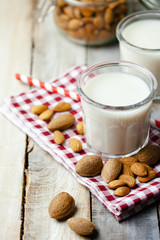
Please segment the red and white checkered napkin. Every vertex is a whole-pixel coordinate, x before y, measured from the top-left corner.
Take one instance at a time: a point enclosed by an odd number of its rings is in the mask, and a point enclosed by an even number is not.
[[[45,150],[53,156],[55,160],[62,164],[76,177],[79,182],[87,187],[99,200],[115,217],[119,221],[120,221],[130,216],[134,213],[139,211],[146,206],[156,201],[160,196],[160,164],[155,167],[155,169],[158,173],[156,178],[148,183],[137,183],[137,187],[133,189],[127,196],[121,198],[113,195],[113,190],[109,189],[106,183],[102,180],[101,176],[93,177],[89,178],[80,176],[75,174],[75,166],[78,160],[87,154],[93,154],[89,152],[85,143],[85,138],[77,133],[75,126],[82,118],[81,103],[54,93],[50,93],[43,89],[37,89],[37,88],[6,99],[0,104],[0,112],[4,114],[8,119],[21,129],[33,139]],[[64,131],[66,141],[63,146],[56,145],[53,139],[53,133],[47,129],[47,123],[39,119],[39,117],[31,113],[30,109],[33,105],[46,104],[52,109],[60,101],[70,102],[72,109],[70,113],[74,115],[76,119],[76,124],[70,129]],[[71,69],[64,75],[54,81],[54,85],[60,86],[72,91],[76,91],[76,80],[79,75],[86,67],[83,65]],[[80,153],[74,153],[70,148],[69,143],[70,137],[75,137],[81,141],[83,146],[83,151]],[[150,143],[160,145],[160,134],[158,130],[152,128],[150,134]],[[55,113],[55,117],[59,115],[60,113]]]

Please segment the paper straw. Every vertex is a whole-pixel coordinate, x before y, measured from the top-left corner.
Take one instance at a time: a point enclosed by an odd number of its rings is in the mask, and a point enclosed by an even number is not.
[[[43,82],[39,80],[16,73],[15,76],[16,79],[20,81],[29,85],[37,87],[42,88],[50,92],[56,93],[60,93],[59,94],[70,98],[77,101],[81,101],[81,100],[80,96],[76,93],[68,90],[61,87],[54,86],[53,84],[45,82]]]

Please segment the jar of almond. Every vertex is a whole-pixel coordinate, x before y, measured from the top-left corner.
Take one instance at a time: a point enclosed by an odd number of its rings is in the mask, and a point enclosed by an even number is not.
[[[109,43],[115,39],[116,39],[115,34],[116,27],[119,21],[132,11],[132,1],[128,0],[58,0],[54,0],[55,8],[53,12],[55,22],[59,30],[66,36],[71,40],[79,44],[88,45],[99,45]]]

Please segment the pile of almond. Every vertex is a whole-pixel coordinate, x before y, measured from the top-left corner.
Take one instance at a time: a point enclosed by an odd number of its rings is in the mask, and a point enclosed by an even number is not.
[[[97,175],[101,173],[101,176],[104,182],[108,183],[108,188],[115,190],[114,195],[121,197],[127,195],[136,185],[136,177],[140,183],[145,183],[155,178],[157,173],[151,166],[159,162],[160,160],[160,148],[155,145],[148,145],[140,150],[135,157],[126,157],[119,159],[111,159],[106,162],[103,167],[103,163],[101,157],[94,155],[89,155],[85,156],[78,161],[75,168],[76,173],[82,176],[88,176],[92,177]]]
[[[68,4],[68,2],[64,0],[57,0],[56,7],[54,12],[55,20],[59,28],[65,32],[72,38],[87,43],[97,43],[106,42],[114,36],[116,27],[118,22],[127,15],[128,10],[127,1],[125,0],[110,1],[100,0],[102,1],[96,0],[79,0],[80,3],[76,5]]]
[[[55,113],[58,112],[65,112],[70,110],[71,109],[71,105],[69,103],[63,102],[59,102],[53,109],[49,109],[47,105],[38,105],[34,106],[31,108],[31,112],[37,115],[39,115],[39,118],[44,121],[46,121],[50,120],[50,121],[47,126],[48,129],[53,132],[54,135],[53,138],[56,144],[61,145],[65,142],[65,137],[62,131],[72,127],[75,122],[75,118],[72,114],[68,113],[65,113],[58,116],[57,117],[53,117]],[[71,140],[70,138],[70,146],[73,151],[77,153],[82,151],[82,145],[80,141],[76,138],[72,138]],[[83,121],[81,121],[76,125],[76,129],[79,134],[83,135],[84,133],[83,125]]]

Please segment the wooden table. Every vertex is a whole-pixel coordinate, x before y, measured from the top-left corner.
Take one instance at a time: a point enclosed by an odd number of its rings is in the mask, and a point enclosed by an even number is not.
[[[72,195],[76,201],[77,210],[74,216],[84,217],[93,221],[98,229],[97,234],[91,239],[105,240],[117,239],[118,240],[130,240],[134,239],[143,240],[159,240],[159,205],[155,204],[119,224],[115,219],[85,187],[79,184],[76,180],[64,167],[59,164],[26,135],[1,115],[0,116],[0,240],[15,240],[22,239],[29,240],[33,239],[40,240],[55,240],[90,239],[77,235],[69,229],[65,221],[59,222],[49,217],[48,210],[49,203],[53,196],[62,191],[66,191]],[[108,46],[97,48],[76,45],[64,38],[56,29],[51,15],[46,18],[45,22],[38,25],[33,22],[32,15],[35,1],[31,0],[0,0],[0,100],[8,96],[16,94],[29,89],[29,86],[24,85],[15,80],[14,73],[19,72],[27,75],[31,75],[41,80],[45,81],[58,76],[72,66],[85,63],[89,65],[102,61],[119,59],[118,43]]]

